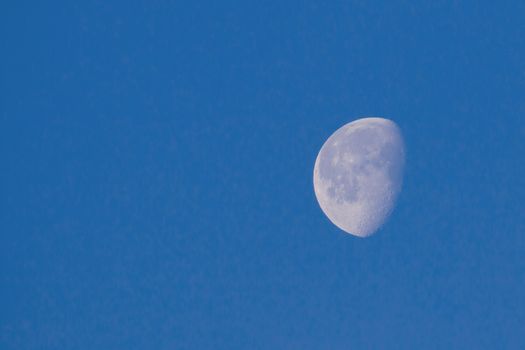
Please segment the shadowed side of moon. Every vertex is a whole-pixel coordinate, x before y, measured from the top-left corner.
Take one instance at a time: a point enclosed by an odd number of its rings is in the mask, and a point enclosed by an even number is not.
[[[404,143],[399,129],[395,123],[387,119],[379,118],[363,118],[345,125],[332,134],[321,148],[316,160],[314,170],[314,187],[316,196],[321,208],[326,215],[336,226],[349,233],[357,236],[364,237],[371,235],[385,222],[392,210],[402,185],[402,177],[404,165]]]

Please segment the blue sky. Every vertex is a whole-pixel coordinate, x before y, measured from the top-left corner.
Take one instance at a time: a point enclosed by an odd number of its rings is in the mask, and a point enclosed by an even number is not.
[[[525,56],[524,2],[400,2],[315,1],[241,2],[108,1],[42,3],[34,1],[1,5],[0,151],[2,155],[0,237],[0,348],[7,349],[465,349],[524,348],[525,300],[525,210]],[[405,136],[407,156],[404,186],[392,217],[376,235],[363,240],[341,232],[323,215],[313,193],[312,174],[315,157],[326,138],[340,126],[362,116],[382,116],[396,121]]]

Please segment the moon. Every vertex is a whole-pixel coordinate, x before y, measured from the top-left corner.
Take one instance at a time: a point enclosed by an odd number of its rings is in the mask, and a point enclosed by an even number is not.
[[[399,127],[391,120],[375,117],[369,117],[356,120],[343,126],[334,132],[323,145],[315,161],[313,180],[315,194],[321,208],[330,221],[345,232],[360,237],[367,237],[376,232],[384,223],[392,211],[402,186],[403,172],[405,161],[405,146]]]

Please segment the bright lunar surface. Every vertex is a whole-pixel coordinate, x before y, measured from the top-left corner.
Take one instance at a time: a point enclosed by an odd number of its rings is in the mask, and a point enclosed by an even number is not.
[[[316,196],[321,208],[328,218],[337,226],[348,233],[361,237],[365,237],[374,233],[387,219],[393,208],[398,194],[401,189],[405,156],[403,139],[399,129],[393,121],[381,118],[363,118],[344,125],[331,135],[321,148],[316,160],[314,170],[314,187]]]

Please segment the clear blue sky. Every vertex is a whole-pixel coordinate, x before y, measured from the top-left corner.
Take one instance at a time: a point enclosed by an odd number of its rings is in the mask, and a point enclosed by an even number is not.
[[[0,225],[0,349],[30,349],[525,349],[525,26],[523,1],[429,2],[316,1],[234,2],[151,1],[17,2],[1,4],[0,79],[1,204]],[[403,131],[408,152],[403,191],[391,219],[375,236],[361,240],[338,230],[322,213],[313,194],[312,175],[316,154],[330,133],[357,117],[373,115],[393,119]]]

